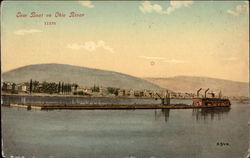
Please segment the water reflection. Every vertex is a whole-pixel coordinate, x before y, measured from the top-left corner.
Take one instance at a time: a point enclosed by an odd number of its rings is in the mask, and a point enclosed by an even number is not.
[[[161,109],[160,111],[156,110],[155,111],[155,120],[157,120],[162,117],[166,118],[165,119],[165,122],[167,122],[170,116],[170,109]]]
[[[223,115],[228,114],[228,113],[230,110],[230,108],[226,107],[220,107],[218,108],[210,108],[194,109],[192,111],[192,116],[196,116],[195,117],[197,121],[199,120],[203,120],[212,119],[210,120],[218,119],[218,120],[222,119]]]
[[[226,107],[221,107],[217,108],[206,108],[196,109],[192,109],[192,116],[194,116],[198,122],[200,120],[205,120],[209,119],[213,120],[216,119],[221,120],[225,114],[226,116],[230,110],[230,108]],[[162,109],[160,110],[155,110],[155,120],[159,120],[160,118],[164,117],[166,123],[167,122],[168,122],[170,115],[170,109]]]

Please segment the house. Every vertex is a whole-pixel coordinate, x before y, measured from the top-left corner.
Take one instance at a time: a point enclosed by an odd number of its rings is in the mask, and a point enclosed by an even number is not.
[[[153,92],[150,90],[144,90],[144,96],[147,97],[153,97]]]
[[[7,82],[6,85],[7,83],[6,90],[12,90],[12,84],[14,83]]]
[[[119,89],[118,92],[118,96],[126,96],[126,92],[125,89]]]
[[[101,87],[99,87],[99,94],[101,95],[105,95],[103,94],[107,93],[107,88]]]
[[[90,88],[83,88],[83,90],[82,88],[83,92],[88,93],[92,93],[92,89]]]
[[[29,84],[27,83],[23,83],[18,85],[17,84],[18,90],[18,91],[23,92],[27,92],[29,88]]]
[[[142,91],[137,90],[135,91],[134,92],[134,96],[137,97],[143,97],[144,96],[144,92]]]
[[[127,89],[129,90],[125,90],[125,95],[128,96],[134,96],[134,90],[132,89]]]

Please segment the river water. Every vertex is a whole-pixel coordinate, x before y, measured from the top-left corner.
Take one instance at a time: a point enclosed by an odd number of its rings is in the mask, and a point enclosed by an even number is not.
[[[45,111],[35,110],[27,111],[26,109],[13,107],[2,107],[2,125],[3,151],[6,156],[18,156],[38,158],[39,157],[61,157],[66,158],[70,157],[89,158],[243,158],[246,154],[249,144],[249,128],[248,123],[250,111],[249,104],[232,101],[232,105],[231,109],[210,110],[199,109],[153,110],[81,110],[77,111],[71,110],[65,110]],[[186,102],[181,100],[176,100],[173,102]]]

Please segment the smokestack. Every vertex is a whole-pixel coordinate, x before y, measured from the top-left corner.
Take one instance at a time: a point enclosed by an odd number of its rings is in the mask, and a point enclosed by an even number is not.
[[[206,94],[209,89],[209,87],[205,92],[205,97],[206,99]]]
[[[220,90],[219,94],[219,98],[223,97],[222,96],[222,92]]]
[[[215,93],[212,92],[211,94],[213,99],[215,97]]]
[[[199,97],[199,93],[202,89],[201,87],[197,92],[197,99]]]

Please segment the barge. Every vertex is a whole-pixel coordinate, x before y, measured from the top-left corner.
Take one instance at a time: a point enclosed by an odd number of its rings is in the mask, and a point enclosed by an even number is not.
[[[201,108],[230,107],[231,103],[230,103],[229,99],[217,98],[213,97],[208,99],[206,96],[207,89],[205,92],[205,97],[199,98],[199,92],[197,92],[197,98],[193,98],[193,104],[182,104],[184,103],[172,104],[170,102],[170,94],[168,93],[163,97],[157,94],[159,98],[116,98],[94,97],[86,97],[58,96],[31,96],[9,95],[2,95],[3,105],[18,107],[26,107],[28,110],[33,109],[49,110],[64,109],[80,110],[81,109],[190,109]]]

